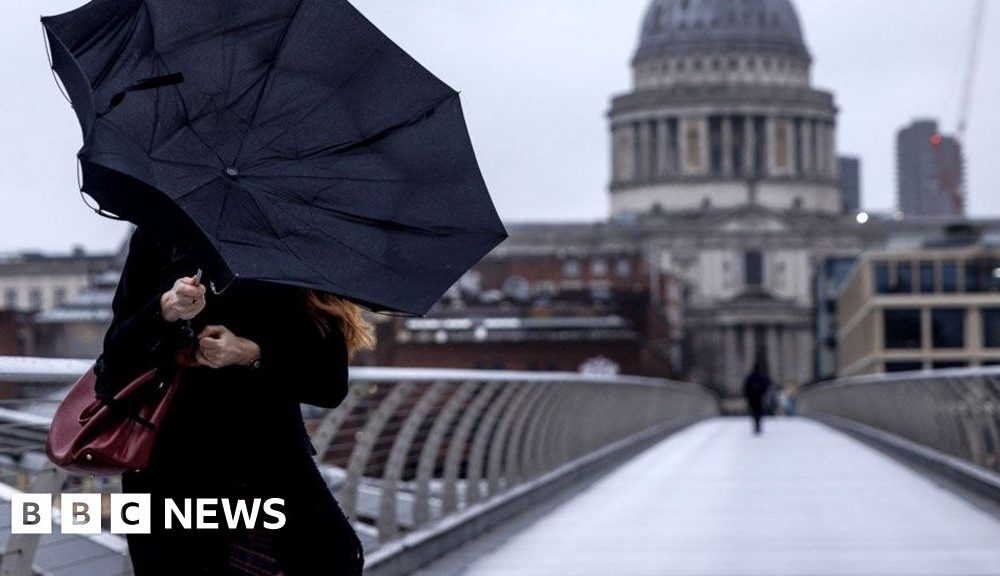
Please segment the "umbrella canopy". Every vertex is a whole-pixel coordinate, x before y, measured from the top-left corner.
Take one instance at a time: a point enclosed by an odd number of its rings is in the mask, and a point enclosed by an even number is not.
[[[83,129],[84,145],[79,154],[83,188],[104,210],[202,248],[213,261],[208,270],[217,284],[240,278],[283,283],[331,292],[377,309],[423,315],[457,279],[506,237],[476,161],[458,94],[406,54],[345,0],[95,0],[74,11],[43,19],[54,69],[64,85]]]

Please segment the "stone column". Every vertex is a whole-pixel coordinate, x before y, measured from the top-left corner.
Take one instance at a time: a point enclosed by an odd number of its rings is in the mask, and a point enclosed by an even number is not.
[[[803,166],[803,176],[811,176],[815,175],[814,156],[812,142],[812,121],[808,119],[803,119],[800,129],[801,131],[801,144],[803,148],[802,154]]]
[[[740,378],[739,369],[740,363],[737,348],[737,335],[736,328],[732,326],[728,326],[724,328],[725,364],[726,385],[727,390],[739,390]]]
[[[825,177],[828,175],[827,156],[827,132],[825,123],[821,121],[817,121],[815,128],[816,132],[816,140],[817,144],[816,155],[817,174],[821,177]]]
[[[791,327],[786,327],[781,336],[782,356],[782,361],[784,368],[784,373],[783,375],[786,380],[797,380],[797,368],[796,359],[797,347],[795,339],[795,330]]]
[[[756,359],[756,337],[753,325],[744,325],[743,330],[743,343],[744,347],[743,354],[743,364],[741,374],[747,374],[752,368]]]
[[[830,165],[830,178],[837,178],[839,175],[839,168],[837,160],[837,141],[836,124],[831,121],[828,125],[829,136],[828,143],[829,148],[828,153]]]
[[[766,329],[766,341],[768,370],[775,385],[779,387],[784,385],[784,375],[781,363],[782,359],[779,353],[778,327],[770,324]]]
[[[823,149],[821,124],[817,119],[810,122],[812,153],[813,174],[819,177],[823,175]]]
[[[812,380],[812,362],[810,361],[812,354],[811,336],[808,330],[797,330],[797,337],[798,347],[797,360],[798,368],[797,375],[799,384],[805,383]]]
[[[668,148],[668,137],[667,120],[664,118],[656,121],[655,127],[657,136],[656,140],[657,146],[655,154],[657,159],[655,163],[657,167],[656,177],[661,178],[665,177],[669,175]]]

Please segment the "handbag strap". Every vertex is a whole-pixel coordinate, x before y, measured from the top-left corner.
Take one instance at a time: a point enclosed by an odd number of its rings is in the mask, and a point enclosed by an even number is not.
[[[150,430],[156,430],[155,424],[131,410],[127,403],[121,401],[105,393],[97,393],[95,398],[108,406],[111,411],[119,413],[135,421],[142,426]]]

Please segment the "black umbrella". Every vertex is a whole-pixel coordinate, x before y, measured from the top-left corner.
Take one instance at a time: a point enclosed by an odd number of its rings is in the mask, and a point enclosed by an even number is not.
[[[79,156],[84,190],[105,210],[144,226],[211,248],[214,280],[221,286],[236,277],[290,284],[335,293],[376,309],[422,315],[465,272],[506,237],[477,164],[457,93],[408,56],[345,0],[95,0],[74,11],[43,19],[54,69],[62,81],[83,128],[84,144]]]

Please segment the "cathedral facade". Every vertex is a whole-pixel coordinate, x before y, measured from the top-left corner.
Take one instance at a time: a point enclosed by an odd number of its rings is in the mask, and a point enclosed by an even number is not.
[[[817,323],[816,275],[831,261],[848,261],[869,249],[886,247],[898,241],[914,244],[941,233],[948,223],[905,223],[873,219],[865,223],[843,209],[837,183],[837,109],[833,94],[811,86],[811,58],[797,14],[790,0],[652,0],[641,27],[639,44],[632,62],[634,78],[630,92],[614,97],[608,114],[611,147],[610,220],[594,224],[528,224],[508,226],[512,237],[498,249],[499,253],[551,252],[584,259],[591,250],[641,249],[652,269],[684,280],[688,293],[684,322],[688,379],[713,388],[737,407],[743,380],[755,363],[762,363],[777,385],[800,384],[816,379]]]
[[[796,11],[789,0],[654,0],[646,13],[633,63],[633,89],[613,100],[610,115],[612,162],[611,204],[613,217],[653,214],[661,224],[650,242],[661,266],[687,279],[692,293],[686,320],[694,378],[731,397],[738,396],[741,380],[756,362],[763,363],[776,384],[807,382],[813,377],[814,340],[812,280],[817,264],[827,258],[856,253],[865,247],[854,215],[844,215],[837,185],[836,107],[833,95],[811,86],[811,58]]]

